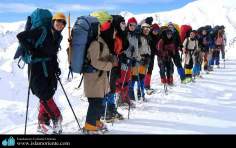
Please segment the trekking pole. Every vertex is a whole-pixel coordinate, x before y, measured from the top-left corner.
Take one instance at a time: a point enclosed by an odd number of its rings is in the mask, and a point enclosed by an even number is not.
[[[29,72],[29,81],[28,92],[27,99],[26,112],[25,124],[24,135],[26,135],[27,122],[28,116],[28,111],[29,103],[30,91],[31,77],[31,68],[28,68]]]
[[[140,91],[141,96],[145,94],[142,94],[142,88],[139,75],[139,65],[140,67],[139,63],[137,67],[136,65],[137,69],[137,73],[138,81],[138,86],[139,84],[138,88]],[[143,99],[144,99],[144,98],[143,97]]]
[[[129,105],[128,110],[128,118],[129,120],[131,106],[130,97],[128,97],[128,107]],[[129,69],[129,67],[127,64],[125,76],[122,84],[122,88],[123,90],[124,83],[126,79],[127,74]],[[130,60],[128,63],[130,64]],[[129,82],[130,84],[130,81]]]
[[[225,63],[226,55],[226,50],[224,48],[224,57],[223,61],[224,65],[224,70],[226,67]]]
[[[72,79],[73,79],[73,74],[71,66],[71,56],[72,52],[71,41],[72,39],[71,34],[71,30],[70,17],[70,13],[69,11],[68,20],[68,44],[69,42],[68,51],[68,59],[69,67],[69,71],[67,79],[68,81],[70,77],[70,74]]]
[[[83,79],[83,75],[82,77],[79,84],[77,88],[79,89],[81,87]]]
[[[106,97],[110,97],[106,95],[104,99],[105,99],[105,106],[104,119],[105,123],[106,122],[107,108],[108,104],[107,101],[108,103],[108,98]],[[110,85],[111,72],[111,69],[109,72],[109,78],[108,79]]]
[[[75,113],[69,100],[67,95],[61,82],[60,78],[56,75],[57,78],[61,86],[66,98],[71,109],[75,118],[80,130],[82,131],[82,129],[80,125],[77,117]]]
[[[168,93],[168,89],[166,84],[164,84],[164,91],[167,96]]]

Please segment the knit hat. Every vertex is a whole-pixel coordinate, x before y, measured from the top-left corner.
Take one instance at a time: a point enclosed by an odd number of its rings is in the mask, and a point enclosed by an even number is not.
[[[152,30],[160,30],[160,29],[159,25],[155,23],[156,24],[154,24],[151,26]]]
[[[109,19],[111,21],[112,20],[112,16],[106,11],[96,11],[92,13],[91,12],[90,16],[93,16],[97,18],[100,23],[101,24],[102,24],[108,21]]]
[[[174,28],[174,24],[171,22],[169,22],[168,24],[168,28],[169,26],[173,26]]]
[[[137,20],[133,17],[132,17],[128,20],[128,24],[135,23],[137,24]]]

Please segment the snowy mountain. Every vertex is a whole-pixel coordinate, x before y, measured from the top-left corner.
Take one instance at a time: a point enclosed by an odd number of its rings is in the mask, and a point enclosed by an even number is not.
[[[236,51],[234,46],[236,42],[236,18],[234,17],[236,13],[236,3],[228,0],[199,0],[188,4],[182,8],[166,12],[161,12],[135,15],[126,11],[120,13],[127,19],[133,15],[140,21],[149,16],[153,16],[155,23],[164,24],[171,21],[180,24],[190,24],[195,28],[205,25],[225,25],[228,38],[226,69],[218,69],[210,75],[203,75],[204,79],[197,80],[197,83],[189,85],[181,85],[179,81],[176,72],[174,78],[176,83],[175,87],[169,89],[169,95],[163,94],[163,87],[160,83],[159,72],[159,67],[155,64],[152,81],[153,87],[160,91],[159,93],[148,97],[149,103],[139,103],[136,109],[131,111],[131,119],[120,122],[113,126],[109,125],[112,134],[125,134],[150,133],[163,134],[176,133],[180,134],[189,133],[236,133],[236,119],[232,117],[236,114],[235,108],[236,88],[235,82],[236,78]],[[17,61],[12,60],[16,49],[18,45],[15,35],[24,29],[24,21],[13,23],[0,23],[0,91],[0,133],[22,134],[24,125],[26,101],[28,88],[26,67],[22,70],[17,67]],[[63,32],[62,50],[59,53],[60,66],[62,70],[62,81],[82,126],[84,122],[88,104],[83,94],[83,88],[75,89],[77,87],[81,77],[80,75],[76,75],[72,82],[67,82],[68,65],[66,52],[68,35],[66,28]],[[76,134],[78,129],[72,113],[64,96],[62,89],[58,85],[58,90],[55,96],[55,100],[63,114],[64,120],[63,124],[65,133]],[[35,128],[37,122],[38,102],[38,98],[30,95],[29,118],[29,124],[28,133],[36,134]],[[127,118],[127,110],[119,109],[124,114]]]
[[[220,25],[224,25],[226,28],[226,32],[228,39],[228,43],[232,43],[234,40],[236,36],[236,21],[235,17],[236,13],[236,3],[235,1],[225,0],[199,0],[188,4],[182,8],[179,9],[166,12],[160,12],[147,14],[143,14],[135,15],[127,11],[121,12],[121,15],[125,17],[126,20],[131,17],[133,16],[139,21],[143,20],[144,19],[149,16],[153,16],[155,22],[159,24],[165,24],[169,22],[173,22],[179,24],[179,25],[188,24],[192,25],[193,28],[196,29],[202,26],[207,25],[213,25],[211,26]]]

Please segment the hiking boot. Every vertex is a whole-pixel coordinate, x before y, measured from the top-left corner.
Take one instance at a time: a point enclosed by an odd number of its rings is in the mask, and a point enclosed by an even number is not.
[[[187,84],[188,83],[188,79],[186,78],[184,79],[182,79],[181,82],[183,84]]]
[[[142,98],[143,102],[148,102],[146,98],[145,97],[144,95]]]
[[[168,77],[166,81],[168,85],[173,86],[173,76],[169,76],[171,77]]]
[[[123,115],[118,112],[117,112],[112,116],[115,118],[119,120],[124,120],[124,119]]]
[[[167,79],[165,78],[161,78],[161,83],[166,84],[167,83]]]
[[[105,133],[101,130],[100,130],[95,126],[88,123],[85,123],[85,127],[84,125],[82,132],[85,134],[92,135],[101,135]]]

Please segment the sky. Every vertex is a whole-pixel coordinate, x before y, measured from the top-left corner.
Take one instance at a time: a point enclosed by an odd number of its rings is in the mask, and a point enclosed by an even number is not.
[[[137,0],[0,0],[0,22],[9,22],[20,21],[25,20],[30,13],[35,9],[39,7],[40,8],[45,8],[49,9],[54,12],[59,11],[67,13],[70,11],[72,16],[76,16],[87,15],[91,12],[98,10],[106,10],[113,14],[117,14],[123,11],[128,11],[135,14],[156,12],[165,11],[176,9],[182,7],[190,2],[195,1],[193,0]]]

